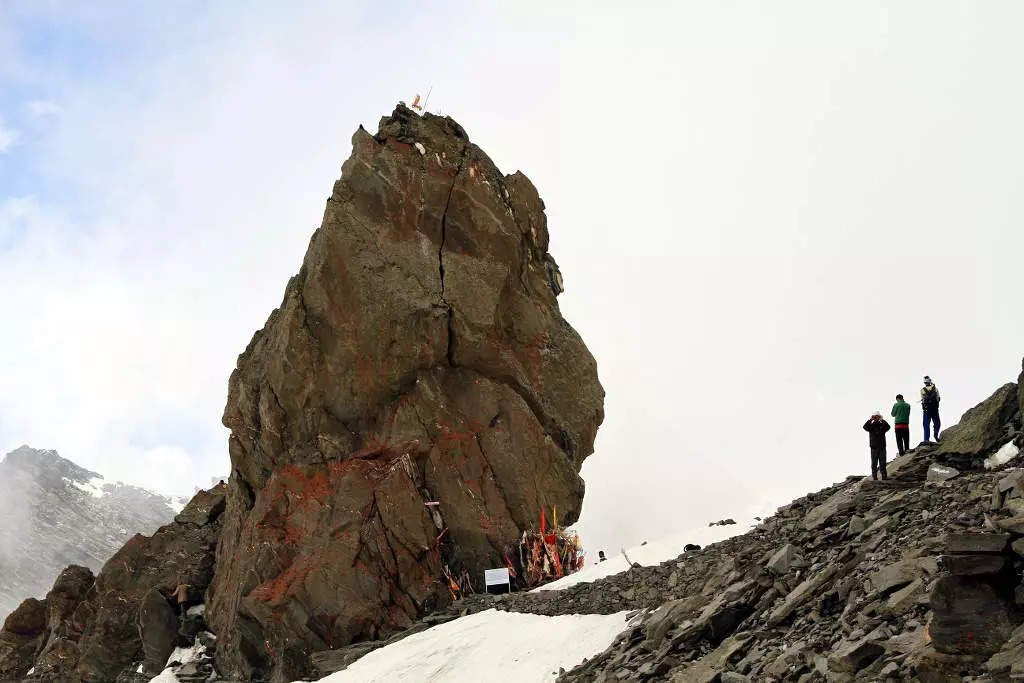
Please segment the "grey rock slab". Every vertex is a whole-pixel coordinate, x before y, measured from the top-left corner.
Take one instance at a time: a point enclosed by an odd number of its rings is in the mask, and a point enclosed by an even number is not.
[[[884,566],[870,576],[870,581],[874,589],[883,593],[887,593],[910,583],[920,576],[924,572],[919,558],[901,561]]]
[[[952,574],[962,576],[989,575],[998,573],[1006,567],[1006,557],[1001,554],[954,554],[942,556],[943,566]]]
[[[1001,674],[1010,673],[1015,679],[1024,675],[1024,624],[1013,631],[1007,641],[999,651],[987,660],[986,665],[991,674]]]
[[[851,643],[841,643],[829,659],[829,666],[832,671],[850,673],[856,673],[876,660],[885,650],[881,645],[865,638]]]
[[[1009,543],[1011,536],[1007,533],[965,533],[948,533],[945,538],[946,550],[950,553],[981,553],[990,552],[995,553],[1002,552]]]
[[[803,519],[803,525],[805,529],[810,531],[822,527],[837,514],[852,509],[854,505],[854,499],[861,486],[860,482],[841,489],[832,495],[821,504],[810,510]]]
[[[959,476],[960,471],[955,468],[938,464],[933,462],[929,467],[926,476],[926,481],[933,482],[942,482]]]
[[[840,571],[840,565],[830,565],[805,580],[786,596],[782,605],[773,610],[769,617],[768,622],[770,626],[776,625],[784,620],[796,609],[815,594],[819,588],[834,578]]]
[[[777,574],[785,574],[799,557],[799,553],[794,545],[787,543],[776,552],[772,556],[767,563],[767,568]]]
[[[670,680],[673,683],[713,683],[721,673],[699,660],[686,664],[684,668],[678,671],[674,672]]]
[[[890,595],[886,605],[893,613],[899,613],[909,609],[912,605],[916,603],[917,599],[923,592],[925,585],[925,581],[919,577],[903,588]]]

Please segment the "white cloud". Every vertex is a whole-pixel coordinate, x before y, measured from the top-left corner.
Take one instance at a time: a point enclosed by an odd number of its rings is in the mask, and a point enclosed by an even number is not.
[[[9,151],[12,146],[18,141],[18,132],[6,124],[3,117],[0,115],[0,154],[3,154]]]
[[[594,352],[609,398],[596,454],[583,467],[588,489],[581,529],[587,547],[613,549],[802,494],[868,465],[861,424],[868,413],[930,373],[943,389],[947,423],[1016,373],[1021,347],[1018,263],[1024,244],[1015,160],[1024,154],[1024,93],[1005,87],[1024,51],[1013,30],[1024,7],[994,6],[963,16],[955,3],[929,3],[927,27],[920,23],[922,5],[851,4],[843,9],[811,2],[790,5],[671,3],[631,13],[618,4],[431,7],[408,6],[402,22],[379,22],[373,4],[267,7],[252,13],[218,5],[206,16],[151,24],[124,12],[89,20],[150,49],[75,79],[61,73],[31,98],[59,102],[63,112],[32,147],[32,163],[51,191],[0,203],[0,447],[48,446],[106,475],[158,487],[185,471],[200,485],[227,471],[226,431],[218,424],[234,359],[264,321],[298,266],[358,123],[372,130],[394,102],[435,86],[430,102],[454,116],[507,173],[521,168],[536,183],[548,207],[553,251],[566,279],[561,309]],[[25,72],[47,73],[19,54]]]
[[[26,112],[35,120],[44,120],[51,117],[59,116],[63,114],[63,108],[53,101],[47,100],[37,99],[26,102],[25,107]]]

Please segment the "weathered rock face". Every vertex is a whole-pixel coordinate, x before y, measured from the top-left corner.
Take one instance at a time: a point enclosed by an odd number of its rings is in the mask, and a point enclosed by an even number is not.
[[[998,448],[1011,439],[1020,423],[1014,423],[1014,419],[1020,409],[1018,399],[1018,386],[1014,383],[1007,383],[1001,387],[990,397],[965,413],[958,424],[943,431],[936,453],[937,459],[965,466],[976,465],[976,461]]]
[[[1018,395],[1019,409],[1022,420],[1024,420],[1024,359],[1022,359],[1022,372],[1018,379]]]
[[[190,584],[194,593],[201,596],[212,578],[215,548],[220,533],[226,485],[201,493],[179,514],[179,521],[162,527],[151,537],[135,535],[109,560],[95,578],[88,568],[74,565],[64,570],[44,600],[27,600],[9,618],[0,632],[0,680],[25,678],[31,668],[33,680],[85,681],[90,682],[111,681],[138,670],[140,663],[148,663],[150,672],[163,666],[175,635],[176,623],[169,600],[178,583]]]
[[[15,610],[8,615],[0,632],[0,680],[16,680],[22,678],[32,667],[45,635],[46,617],[46,604],[34,598],[28,598]]]
[[[570,523],[578,517],[584,489],[578,473],[603,418],[603,395],[592,356],[559,311],[555,296],[562,290],[561,275],[549,253],[544,205],[530,181],[520,173],[504,177],[455,121],[398,107],[373,136],[360,128],[298,275],[288,283],[284,299],[243,353],[231,378],[224,422],[230,429],[231,476],[225,528],[211,595],[211,622],[218,635],[218,666],[228,675],[289,680],[308,671],[310,653],[406,628],[425,611],[449,599],[441,565],[467,570],[477,582],[482,568],[504,565],[503,554],[544,508],[557,507],[560,520]]]

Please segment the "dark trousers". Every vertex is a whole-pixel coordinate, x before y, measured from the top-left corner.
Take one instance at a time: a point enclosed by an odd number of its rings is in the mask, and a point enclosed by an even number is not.
[[[877,475],[880,470],[882,480],[887,479],[886,462],[886,449],[884,448],[871,448],[871,456],[872,478],[877,479]]]
[[[909,442],[910,436],[909,429],[909,425],[896,425],[894,431],[899,454],[902,455],[909,449]]]
[[[929,441],[929,431],[930,423],[934,424],[934,437],[935,441],[938,441],[940,428],[940,420],[938,410],[931,411],[925,410],[923,418],[924,441]]]

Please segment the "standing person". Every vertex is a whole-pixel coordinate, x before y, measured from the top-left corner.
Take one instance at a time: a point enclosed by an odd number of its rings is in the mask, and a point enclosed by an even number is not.
[[[905,401],[902,394],[896,394],[896,402],[891,409],[891,415],[894,419],[894,432],[896,439],[899,455],[904,455],[909,448],[909,417],[911,409],[911,405]]]
[[[178,577],[177,585],[173,593],[179,608],[179,618],[183,620],[186,612],[186,603],[188,602],[190,585],[183,582],[181,576]]]
[[[887,480],[886,461],[886,433],[891,427],[882,417],[881,412],[876,411],[864,425],[864,430],[869,432],[869,441],[871,456],[872,478],[877,480],[877,475],[880,470],[882,480]]]
[[[922,405],[923,419],[924,441],[928,442],[930,438],[929,433],[930,424],[934,424],[934,439],[938,442],[940,428],[939,405],[941,398],[938,390],[928,375],[923,378],[924,386],[920,392]]]

